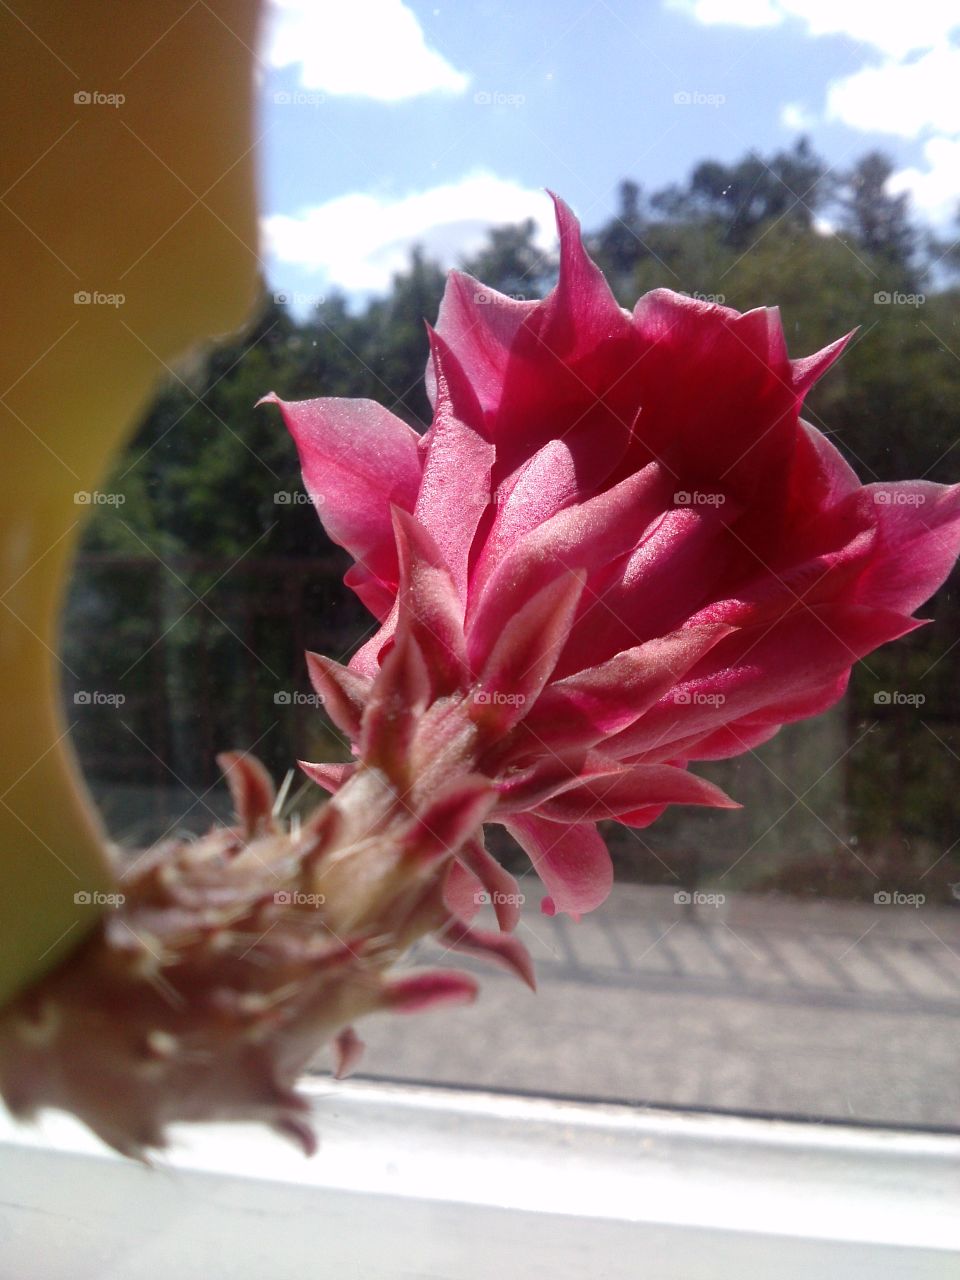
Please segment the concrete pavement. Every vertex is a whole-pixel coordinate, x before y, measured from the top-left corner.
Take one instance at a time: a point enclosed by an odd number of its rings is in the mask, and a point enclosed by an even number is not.
[[[606,905],[580,922],[542,917],[529,902],[520,934],[536,961],[540,990],[535,997],[510,975],[424,946],[417,961],[467,968],[481,976],[481,997],[474,1007],[404,1018],[385,1016],[371,1019],[360,1029],[369,1047],[359,1074],[510,1090],[899,1125],[960,1126],[960,908],[782,900],[731,894],[721,906],[695,906],[674,902],[674,890],[619,884]]]

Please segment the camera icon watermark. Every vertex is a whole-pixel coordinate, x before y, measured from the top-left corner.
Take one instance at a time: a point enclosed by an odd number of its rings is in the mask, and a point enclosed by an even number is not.
[[[726,301],[726,295],[722,293],[706,293],[698,291],[693,291],[677,290],[676,292],[682,295],[704,303],[723,306]]]
[[[318,507],[323,505],[325,500],[322,494],[310,494],[297,490],[295,491],[278,491],[273,494],[274,505],[287,506],[309,506]]]
[[[73,893],[73,900],[76,905],[88,905],[114,907],[122,906],[126,900],[126,896],[122,893],[105,893],[101,891],[87,891],[81,890]]]
[[[126,102],[126,96],[121,93],[105,93],[98,91],[89,91],[82,90],[74,92],[72,101],[77,105],[103,105],[118,108]]]
[[[719,507],[725,504],[727,499],[724,493],[718,492],[677,490],[673,496],[674,506],[710,506]]]
[[[317,909],[325,904],[326,898],[324,894],[303,892],[298,890],[279,890],[274,893],[273,898],[275,905],[286,906],[303,906]]]
[[[924,505],[926,501],[926,495],[893,485],[887,488],[878,488],[873,491],[873,501],[875,505],[911,507],[918,507]]]
[[[717,108],[725,104],[727,100],[725,95],[718,93],[705,93],[698,90],[683,90],[673,93],[673,101],[675,105],[684,105],[705,106]]]
[[[874,293],[873,298],[874,305],[901,305],[919,307],[925,304],[926,296],[922,293],[907,293],[896,291],[881,290]]]
[[[283,290],[272,293],[274,304],[290,307],[301,307],[305,308],[322,306],[326,301],[326,295],[318,293],[307,293],[298,291]]]
[[[719,707],[725,704],[726,698],[724,694],[716,692],[712,693],[700,691],[678,690],[674,694],[673,699],[674,705],[685,706],[691,705],[700,706]]]
[[[473,696],[474,703],[478,705],[505,706],[524,706],[527,700],[525,695],[517,693],[508,693],[497,690],[477,690]]]
[[[475,105],[481,106],[520,107],[526,103],[526,95],[518,92],[506,92],[494,90],[480,90],[475,93],[473,99]]]
[[[74,505],[109,506],[119,507],[124,505],[127,497],[121,493],[110,493],[99,491],[76,491],[73,496]]]
[[[491,290],[480,289],[475,291],[473,295],[473,302],[478,305],[504,306],[512,302],[522,302],[527,300],[525,295],[521,293],[504,294]]]
[[[506,893],[499,891],[490,892],[486,891],[477,891],[474,895],[474,903],[479,906],[490,905],[503,905],[524,906],[527,897],[522,893]]]
[[[106,306],[118,308],[124,305],[126,300],[125,293],[110,293],[98,290],[78,290],[73,293],[73,304],[80,306]]]
[[[116,708],[122,707],[126,701],[126,696],[119,693],[114,693],[97,690],[77,690],[73,696],[73,703],[77,706],[106,706]]]
[[[281,706],[308,706],[316,708],[322,706],[325,700],[322,694],[314,693],[306,693],[299,691],[280,690],[274,692],[273,699],[274,705]]]
[[[674,903],[678,905],[719,907],[725,904],[726,896],[722,893],[707,893],[699,891],[693,891],[679,890],[674,893],[673,897]]]
[[[875,905],[884,906],[909,906],[917,909],[926,903],[926,895],[919,893],[904,893],[897,890],[880,891],[875,892],[873,899]]]
[[[278,91],[273,94],[273,101],[275,105],[286,106],[306,106],[317,108],[326,103],[326,95],[319,91]]]
[[[908,693],[897,690],[877,690],[873,696],[874,704],[878,706],[904,706],[921,707],[926,703],[926,694]]]

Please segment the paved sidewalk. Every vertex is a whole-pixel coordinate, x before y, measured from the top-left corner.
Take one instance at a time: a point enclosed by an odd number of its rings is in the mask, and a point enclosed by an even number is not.
[[[361,1068],[375,1076],[650,1103],[813,1116],[878,1123],[960,1127],[960,902],[954,907],[880,905],[731,894],[721,906],[677,904],[673,889],[617,883],[607,904],[579,923],[540,916],[531,875],[521,885],[531,895],[519,930],[536,963],[540,990],[534,997],[517,980],[486,965],[423,947],[416,962],[466,968],[480,976],[482,996],[474,1007],[406,1018],[369,1018],[360,1030],[369,1047]],[[203,830],[215,815],[228,817],[229,801],[218,789],[197,803],[179,790],[109,787],[100,795],[114,831],[137,840],[180,825],[175,815],[187,813],[186,825]]]
[[[536,961],[540,990],[534,997],[509,975],[424,947],[417,962],[455,964],[481,976],[481,1000],[471,1008],[415,1017],[370,1019],[361,1030],[369,1046],[362,1070],[377,1076],[663,1104],[804,1115],[878,1123],[960,1126],[960,909],[821,902],[810,904],[745,895],[729,897],[721,907],[677,905],[672,890],[620,884],[605,907],[576,924],[565,918],[546,919],[528,902],[520,934]]]

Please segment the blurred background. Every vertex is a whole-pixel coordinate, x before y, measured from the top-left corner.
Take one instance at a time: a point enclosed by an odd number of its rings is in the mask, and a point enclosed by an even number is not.
[[[63,624],[64,700],[79,758],[116,839],[133,847],[227,815],[214,755],[226,748],[254,749],[280,780],[296,759],[347,759],[349,752],[312,698],[302,653],[312,648],[344,661],[372,630],[371,618],[340,581],[349,561],[324,535],[299,479],[295,451],[274,410],[253,408],[261,395],[372,397],[421,430],[427,425],[424,319],[435,320],[446,269],[455,264],[512,297],[541,298],[556,279],[556,246],[545,186],[558,190],[581,215],[589,248],[623,306],[661,285],[737,308],[779,304],[792,356],[806,355],[853,328],[858,338],[809,399],[805,415],[837,444],[863,480],[960,479],[960,223],[959,46],[948,4],[915,4],[904,14],[805,0],[691,1],[432,5],[374,0],[347,6],[285,2],[272,7],[259,59],[264,224],[261,304],[248,330],[162,374],[157,400],[100,490],[76,498],[91,510]],[[858,665],[844,703],[737,760],[698,766],[745,805],[738,813],[674,810],[641,833],[607,824],[619,880],[611,903],[580,924],[542,919],[524,857],[505,842],[499,849],[529,895],[523,929],[546,988],[536,1000],[487,975],[479,1009],[372,1028],[367,1066],[373,1074],[582,1096],[882,1123],[960,1127],[955,1035],[960,1025],[960,602],[956,575],[923,612],[933,623]]]

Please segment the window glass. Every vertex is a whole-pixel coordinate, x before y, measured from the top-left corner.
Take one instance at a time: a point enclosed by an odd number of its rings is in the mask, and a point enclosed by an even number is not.
[[[556,277],[555,237],[545,186],[560,191],[581,217],[588,245],[623,305],[661,285],[738,309],[779,304],[791,355],[807,355],[854,328],[854,344],[809,398],[804,414],[839,446],[863,481],[959,477],[956,189],[958,49],[945,8],[932,5],[897,12],[837,2],[829,13],[803,0],[718,6],[702,0],[433,4],[312,5],[303,1],[274,10],[262,49],[264,296],[249,330],[163,376],[157,398],[93,504],[63,623],[64,699],[81,763],[114,836],[131,847],[228,816],[214,755],[236,746],[256,752],[279,780],[297,759],[348,759],[348,748],[315,704],[302,655],[309,648],[345,660],[372,630],[371,618],[341,580],[350,561],[325,536],[300,481],[295,451],[274,410],[252,407],[270,389],[288,399],[325,395],[375,398],[421,430],[428,422],[423,319],[435,320],[448,266],[464,265],[483,282],[517,298],[541,297]],[[609,902],[580,922],[540,915],[537,879],[506,837],[496,845],[527,898],[520,932],[538,967],[539,995],[484,967],[480,1003],[469,1009],[367,1023],[364,1070],[375,1076],[592,1098],[895,1125],[955,1127],[960,1108],[955,1046],[960,1007],[960,830],[955,779],[960,765],[960,603],[955,576],[921,612],[931,623],[857,665],[845,700],[735,759],[694,766],[744,804],[738,812],[674,808],[643,831],[604,823],[618,878]],[[287,807],[314,803],[317,788],[295,780]],[[410,963],[438,957],[426,946]]]

